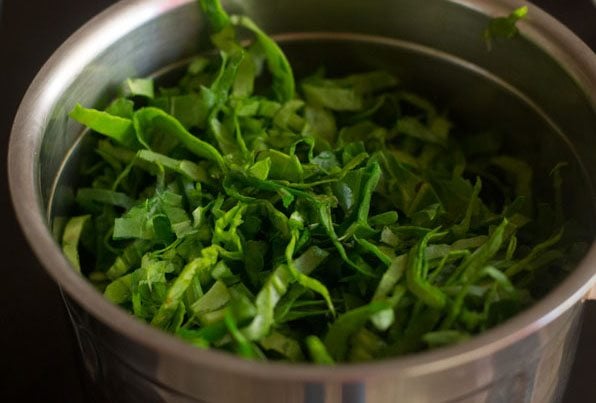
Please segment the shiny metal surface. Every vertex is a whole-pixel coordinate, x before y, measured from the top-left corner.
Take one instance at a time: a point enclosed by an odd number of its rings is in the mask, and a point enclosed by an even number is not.
[[[114,401],[307,403],[456,402],[557,402],[574,352],[582,302],[596,281],[596,251],[594,247],[573,273],[545,299],[504,324],[461,345],[377,363],[339,366],[332,368],[244,361],[220,352],[198,350],[136,320],[108,302],[67,265],[49,231],[47,206],[62,162],[80,134],[80,128],[65,116],[75,103],[105,106],[117,84],[126,77],[145,75],[208,47],[208,39],[194,0],[132,0],[119,3],[90,22],[66,42],[46,64],[28,90],[14,122],[9,153],[9,176],[13,202],[24,231],[41,262],[63,289],[88,370]],[[582,171],[590,178],[596,178],[596,161],[591,157],[596,147],[596,55],[567,29],[531,5],[529,19],[520,25],[522,36],[487,52],[480,37],[489,16],[504,15],[522,2],[505,0],[425,0],[423,8],[418,0],[362,0],[290,1],[239,0],[227,2],[231,9],[249,14],[269,32],[282,35],[291,56],[306,68],[349,51],[348,61],[367,67],[389,64],[405,82],[424,92],[431,92],[449,105],[451,113],[465,115],[472,127],[492,124],[529,134],[509,138],[539,166],[547,166],[556,156],[577,156],[580,162],[574,167],[578,180],[569,185],[574,196],[569,204],[580,220],[594,222],[593,180],[582,181]],[[68,182],[58,187],[56,213],[68,203]]]

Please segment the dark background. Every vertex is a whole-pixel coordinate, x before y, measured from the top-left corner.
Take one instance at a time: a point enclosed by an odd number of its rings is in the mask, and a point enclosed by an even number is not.
[[[92,400],[83,384],[78,354],[71,329],[62,305],[58,288],[41,268],[30,251],[16,222],[9,197],[4,161],[0,178],[0,303],[0,401],[11,402],[16,401],[79,402]],[[116,1],[110,0],[4,0],[0,0],[0,128],[1,158],[5,161],[11,122],[20,101],[28,85],[44,62],[63,41],[86,21]],[[589,303],[586,309],[578,353],[563,403],[590,403],[596,401],[596,303]],[[536,0],[535,2],[576,32],[592,49],[596,49],[596,8],[590,0]]]

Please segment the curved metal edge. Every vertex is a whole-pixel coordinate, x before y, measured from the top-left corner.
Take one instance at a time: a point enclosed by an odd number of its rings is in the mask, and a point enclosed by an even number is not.
[[[580,88],[587,88],[586,93],[593,95],[588,99],[596,112],[596,74],[596,53],[568,28],[553,17],[536,6],[529,5],[529,16],[527,21],[521,20],[520,31],[522,35],[541,48],[546,53],[553,55],[553,59],[557,60],[562,68],[569,74]],[[534,24],[533,19],[541,19],[542,24]]]
[[[73,73],[81,70],[100,52],[122,36],[169,10],[175,9],[194,0],[132,0],[114,4],[93,18],[66,40],[53,54],[40,70],[26,92],[17,111],[11,131],[7,161],[10,194],[17,219],[32,249],[52,278],[71,295],[77,296],[76,301],[96,317],[102,319],[109,318],[109,323],[129,337],[146,332],[148,326],[134,320],[120,308],[110,303],[76,272],[70,269],[70,265],[61,253],[55,253],[60,249],[48,230],[47,224],[42,217],[46,209],[38,200],[40,186],[37,165],[33,163],[39,155],[43,139],[35,135],[46,125],[52,108],[52,103],[74,78]],[[153,337],[158,337],[154,347],[167,341],[170,337],[158,331]]]
[[[110,303],[77,274],[69,269],[65,257],[55,252],[57,247],[41,217],[33,213],[44,209],[36,200],[36,191],[39,187],[38,178],[33,165],[29,163],[32,151],[38,156],[41,139],[35,139],[34,134],[39,127],[44,125],[52,93],[43,93],[39,90],[47,81],[48,73],[63,73],[62,79],[67,79],[61,60],[75,52],[79,58],[77,63],[83,66],[90,56],[83,48],[92,42],[95,48],[107,44],[107,38],[113,38],[114,33],[123,35],[122,22],[130,30],[168,9],[178,7],[194,0],[161,1],[157,0],[137,0],[115,4],[93,19],[66,41],[44,66],[28,90],[16,116],[11,135],[8,161],[11,196],[21,227],[28,239],[36,238],[39,242],[30,244],[37,256],[43,257],[43,264],[50,274],[73,296],[85,295],[85,298],[75,298],[77,302],[97,318],[113,327],[127,337],[140,343],[146,347],[156,349],[192,364],[211,365],[231,372],[272,379],[317,380],[323,377],[329,380],[343,380],[356,377],[367,378],[386,376],[388,372],[415,375],[455,366],[492,353],[522,339],[556,318],[559,313],[568,309],[587,294],[594,277],[589,276],[588,261],[596,259],[596,248],[592,247],[590,252],[576,270],[554,293],[567,297],[545,299],[507,322],[463,344],[402,358],[366,364],[343,365],[331,369],[304,365],[249,362],[219,351],[199,350],[169,335],[133,319],[121,309]],[[579,40],[565,28],[556,22],[557,34],[563,37],[554,45],[556,53],[568,54],[564,49],[575,48]],[[495,8],[486,1],[452,0],[467,7],[484,13]],[[41,119],[32,121],[30,112],[41,108],[46,114]],[[535,20],[552,25],[555,20],[541,12]],[[50,87],[60,91],[60,82],[55,82],[56,84]],[[135,14],[135,18],[127,19],[129,14]],[[596,75],[587,74],[596,81]],[[18,138],[14,133],[22,133]],[[131,21],[137,24],[131,27]]]
[[[593,281],[594,284],[591,290],[587,294],[585,299],[587,300],[591,300],[596,301],[596,281]]]
[[[575,82],[581,88],[586,88],[585,93],[589,95],[588,99],[596,114],[596,57],[596,53],[567,27],[537,6],[527,3],[529,9],[528,18],[521,20],[518,24],[521,35],[525,37],[538,46],[546,53],[553,55],[553,59],[557,60],[565,71]],[[587,282],[592,285],[582,300],[596,300],[596,276]],[[515,0],[502,0],[509,7],[520,6],[519,1]],[[593,183],[590,183],[590,192],[592,201],[596,206],[596,196]]]
[[[39,155],[43,139],[35,136],[47,123],[54,99],[66,88],[73,78],[72,71],[80,71],[98,52],[111,44],[115,38],[120,37],[162,14],[164,10],[175,9],[194,0],[133,0],[114,4],[93,18],[68,38],[53,54],[40,70],[26,92],[17,111],[11,131],[7,161],[9,186],[12,203],[21,229],[40,262],[54,280],[83,307],[96,318],[117,330],[127,337],[151,348],[158,348],[171,342],[178,343],[175,339],[136,320],[123,310],[110,303],[76,272],[71,270],[68,262],[61,253],[57,253],[60,249],[51,235],[44,219],[45,209],[38,199],[40,185],[37,165],[33,163]],[[179,356],[189,356],[188,350]]]
[[[541,48],[546,53],[553,55],[553,59],[559,61],[564,69],[576,82],[581,87],[587,87],[596,91],[596,53],[565,25],[533,3],[516,0],[450,0],[454,3],[492,17],[499,17],[507,15],[516,8],[523,6],[527,6],[529,10],[526,18],[521,19],[516,25],[519,30],[521,36],[526,38]],[[596,111],[596,97],[591,97],[592,105]]]
[[[553,17],[538,7],[532,4],[528,4],[529,10],[529,20],[520,22],[520,33],[526,37],[559,62],[561,66],[580,88],[586,88],[585,93],[589,95],[589,101],[596,113],[596,69],[596,53],[568,28]],[[587,283],[592,285],[582,300],[596,300],[596,275]],[[590,194],[593,204],[596,204],[596,196],[593,183],[590,183]],[[544,24],[537,24],[533,23],[534,18],[542,20]],[[548,23],[548,29],[544,28]],[[570,58],[570,54],[576,57]],[[596,0],[593,1],[596,6]]]

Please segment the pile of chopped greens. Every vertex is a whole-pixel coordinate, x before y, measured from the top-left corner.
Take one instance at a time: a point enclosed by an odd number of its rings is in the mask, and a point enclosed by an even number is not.
[[[152,79],[129,79],[123,84],[122,95],[102,111],[76,105],[70,116],[89,128],[96,144],[94,156],[83,161],[75,214],[63,228],[62,249],[74,268],[86,275],[106,297],[149,324],[172,333],[197,346],[233,351],[243,357],[320,363],[349,362],[396,356],[458,342],[506,320],[544,294],[568,271],[583,252],[582,245],[571,240],[563,219],[561,203],[562,163],[552,170],[553,198],[547,205],[534,199],[532,170],[528,163],[502,151],[500,138],[496,133],[454,134],[453,123],[428,100],[400,88],[395,77],[381,70],[330,79],[322,70],[296,84],[290,64],[276,43],[245,16],[228,16],[217,0],[199,2],[210,23],[219,56],[194,58],[177,85],[157,88]],[[237,29],[254,33],[253,44],[243,48],[236,39]]]

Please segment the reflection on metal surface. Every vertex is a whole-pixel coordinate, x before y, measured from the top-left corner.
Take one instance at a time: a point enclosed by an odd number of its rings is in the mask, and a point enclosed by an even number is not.
[[[595,300],[596,302],[596,285],[588,292],[587,297],[588,300]]]

